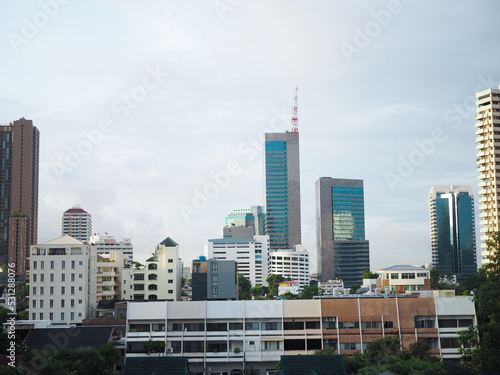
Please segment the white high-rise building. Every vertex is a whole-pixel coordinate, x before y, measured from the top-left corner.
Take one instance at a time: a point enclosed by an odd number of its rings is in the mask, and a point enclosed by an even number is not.
[[[498,181],[500,177],[500,136],[498,129],[500,126],[500,89],[489,89],[476,93],[476,97],[477,113],[475,117],[476,121],[476,133],[477,164],[478,168],[480,213],[481,237],[481,252],[483,264],[489,262],[490,253],[485,242],[489,239],[489,233],[496,232],[500,229],[499,221],[500,201],[500,194]]]
[[[130,238],[124,238],[121,242],[117,241],[114,237],[106,233],[103,235],[97,233],[90,237],[90,243],[96,245],[97,254],[101,255],[110,254],[111,251],[121,251],[124,255],[125,262],[131,265],[134,263],[133,256],[133,246]]]
[[[121,274],[125,264],[124,255],[121,251],[112,250],[107,254],[97,255],[97,285],[96,283],[97,291],[97,302],[104,300],[121,300]]]
[[[69,209],[64,212],[62,218],[62,226],[61,235],[66,236],[68,235],[84,243],[88,243],[92,234],[92,222],[91,215],[80,207],[77,205]]]
[[[36,245],[31,247],[30,267],[31,271],[30,288],[31,288],[29,313],[31,320],[49,320],[56,324],[82,323],[84,319],[95,316],[96,303],[96,252],[95,247],[81,242],[70,236],[65,236]]]
[[[122,269],[122,286],[121,291],[123,300],[155,300],[159,299],[173,301],[180,301],[182,284],[183,264],[179,257],[179,245],[169,237],[157,245],[153,256],[147,259],[144,266],[137,268],[136,267],[126,268]]]
[[[310,274],[309,267],[309,255],[302,245],[297,245],[294,250],[289,249],[272,251],[269,254],[269,274],[277,274],[281,275],[285,278],[289,278],[293,281],[298,281],[301,290],[305,285],[309,285]]]
[[[263,286],[267,286],[268,269],[269,235],[263,235],[261,236],[254,236],[254,238],[232,238],[210,239],[205,246],[205,256],[209,259],[215,258],[221,260],[233,260],[237,262],[238,273],[248,278],[253,286],[259,285]]]

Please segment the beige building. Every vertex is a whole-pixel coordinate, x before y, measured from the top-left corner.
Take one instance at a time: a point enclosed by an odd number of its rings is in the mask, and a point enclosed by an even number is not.
[[[393,293],[404,293],[414,291],[430,290],[430,270],[425,268],[417,267],[409,265],[398,265],[389,267],[379,270],[379,279],[377,279],[377,285],[383,293],[387,289]]]
[[[122,271],[122,281],[121,294],[123,300],[161,300],[178,301],[181,299],[181,295],[183,264],[179,258],[179,245],[170,238],[167,238],[157,245],[153,256],[147,259],[144,266],[138,267],[124,268]]]
[[[500,134],[497,130],[500,125],[500,89],[489,89],[476,93],[476,97],[477,113],[475,117],[476,123],[476,141],[479,187],[479,191],[481,236],[481,246],[482,264],[487,263],[489,255],[485,242],[488,238],[488,233],[499,231],[500,188],[497,184],[497,179],[500,179]]]
[[[102,300],[121,300],[121,274],[125,264],[124,255],[121,251],[112,250],[107,254],[97,255],[97,281],[96,285],[97,289],[96,293],[97,303]]]

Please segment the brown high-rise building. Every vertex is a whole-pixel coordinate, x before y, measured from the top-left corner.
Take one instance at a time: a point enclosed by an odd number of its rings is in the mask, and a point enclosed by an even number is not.
[[[38,210],[39,145],[39,130],[33,125],[32,121],[22,118],[8,125],[0,126],[0,260],[2,264],[13,263],[16,275],[20,279],[24,279],[29,268],[29,263],[28,259],[30,246],[37,244]]]

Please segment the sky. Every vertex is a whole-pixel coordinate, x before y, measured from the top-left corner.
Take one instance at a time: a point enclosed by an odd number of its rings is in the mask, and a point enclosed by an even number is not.
[[[299,112],[302,236],[304,247],[311,252],[311,271],[316,271],[316,232],[315,181],[321,177],[364,179],[366,236],[370,243],[371,270],[398,264],[422,265],[431,261],[428,191],[435,185],[471,185],[476,197],[476,217],[478,212],[474,114],[475,92],[499,86],[500,37],[500,1],[437,1],[297,1],[270,0],[146,1],[117,0],[99,1],[41,0],[3,3],[0,13],[0,123],[5,124],[23,117],[32,120],[40,132],[39,243],[60,236],[62,212],[77,204],[92,214],[93,232],[132,239],[136,260],[144,261],[167,236],[179,243],[180,257],[187,264],[202,253],[207,239],[222,237],[223,220],[232,206],[264,205],[263,133],[289,130],[294,88],[299,87]]]

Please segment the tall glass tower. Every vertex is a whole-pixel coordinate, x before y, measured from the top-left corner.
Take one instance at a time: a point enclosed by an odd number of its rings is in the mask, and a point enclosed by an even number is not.
[[[318,276],[321,281],[326,281],[337,278],[344,280],[344,285],[349,286],[362,283],[362,272],[370,269],[369,254],[369,241],[365,240],[364,189],[362,180],[342,179],[335,179],[328,177],[317,179],[316,186],[317,220],[317,244],[318,254],[317,258]]]
[[[301,244],[300,186],[299,147],[299,132],[286,132],[284,133],[265,133],[265,173],[266,217],[265,231],[270,237],[270,246],[271,250],[284,249],[291,249],[296,245]]]
[[[474,207],[474,201],[471,186],[438,186],[432,188],[429,195],[431,234],[432,266],[443,275],[451,274],[456,275],[459,280],[477,272],[476,247]]]

